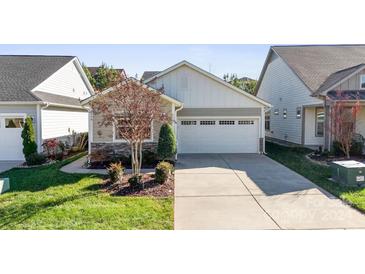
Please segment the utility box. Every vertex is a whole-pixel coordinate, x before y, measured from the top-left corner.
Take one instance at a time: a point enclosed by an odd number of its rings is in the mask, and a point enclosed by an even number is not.
[[[339,183],[346,186],[364,186],[365,184],[365,164],[357,161],[349,160],[347,161],[338,161],[332,162],[331,166],[332,176],[333,180],[334,180]]]
[[[10,188],[10,183],[9,178],[0,178],[0,194],[1,194],[9,190]]]

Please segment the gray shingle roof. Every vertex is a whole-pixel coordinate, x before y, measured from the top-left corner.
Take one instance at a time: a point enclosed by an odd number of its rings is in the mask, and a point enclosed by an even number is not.
[[[327,93],[327,95],[328,97],[333,100],[365,100],[365,91],[363,90],[350,90],[338,91],[332,90]]]
[[[308,87],[313,92],[322,91],[328,88],[342,77],[345,77],[350,70],[359,65],[365,63],[365,45],[318,45],[314,46],[273,46],[272,48],[289,66]],[[342,71],[346,69],[349,71]]]
[[[0,55],[0,101],[39,101],[39,99],[30,92],[34,88],[45,80],[63,66],[74,58],[74,56],[26,56]]]
[[[65,96],[48,93],[36,91],[34,92],[33,92],[38,98],[45,102],[58,104],[74,106],[81,106],[80,100],[76,98],[68,97]]]
[[[161,72],[159,71],[144,71],[144,72],[141,78],[142,81],[150,78],[158,74],[159,73]]]
[[[327,90],[336,84],[341,80],[352,74],[358,70],[365,67],[365,64],[361,64],[342,70],[338,71],[330,75],[325,81],[319,88],[318,90],[319,92]]]

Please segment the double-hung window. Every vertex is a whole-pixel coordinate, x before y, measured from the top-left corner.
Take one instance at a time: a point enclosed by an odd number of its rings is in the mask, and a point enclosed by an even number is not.
[[[365,74],[361,74],[363,75],[360,75],[360,89],[365,89]]]
[[[315,136],[318,137],[323,137],[324,135],[325,118],[325,114],[324,109],[323,107],[317,107],[315,110]]]

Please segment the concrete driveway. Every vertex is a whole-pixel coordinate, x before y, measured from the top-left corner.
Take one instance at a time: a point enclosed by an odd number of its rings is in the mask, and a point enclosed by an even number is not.
[[[254,154],[187,154],[179,156],[175,174],[175,229],[330,229],[365,228],[365,216],[356,210],[351,208],[338,199],[323,190],[305,178],[265,156]]]
[[[0,161],[0,173],[4,172],[5,171],[20,165],[21,163],[22,165],[22,161]]]

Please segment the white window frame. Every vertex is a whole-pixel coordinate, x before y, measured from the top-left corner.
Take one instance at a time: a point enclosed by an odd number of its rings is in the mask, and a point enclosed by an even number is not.
[[[113,142],[118,143],[127,143],[128,141],[124,139],[120,139],[116,138],[116,132],[115,125],[113,122]],[[153,120],[151,123],[150,129],[151,127],[150,134],[150,138],[142,140],[144,141],[142,142],[152,142],[153,140],[153,131],[154,133],[153,126]]]
[[[363,82],[365,85],[365,74],[361,74],[359,78],[360,86],[359,86],[361,90],[365,90],[365,87],[362,87]]]
[[[325,131],[325,111],[324,107],[316,107],[315,110],[315,137],[324,137]],[[320,123],[323,123],[323,134],[318,134],[318,109],[323,109],[324,116],[324,120]]]
[[[0,129],[3,129],[10,130],[15,128],[5,128],[5,119],[8,118],[23,118],[24,121],[24,123],[27,116],[27,114],[23,113],[0,113]],[[18,129],[20,128],[16,128],[14,129]]]

